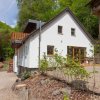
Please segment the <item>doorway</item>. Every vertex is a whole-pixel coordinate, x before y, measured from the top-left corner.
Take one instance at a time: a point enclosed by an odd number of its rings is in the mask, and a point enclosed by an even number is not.
[[[86,48],[84,47],[78,47],[72,46],[68,46],[67,49],[67,55],[71,57],[73,59],[82,63],[83,63],[86,56]]]

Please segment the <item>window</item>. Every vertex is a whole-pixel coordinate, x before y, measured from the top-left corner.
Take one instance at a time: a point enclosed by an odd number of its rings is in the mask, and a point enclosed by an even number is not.
[[[71,36],[75,36],[75,28],[71,28]]]
[[[78,47],[68,46],[67,49],[67,55],[72,58],[76,60],[77,61],[83,62],[86,56],[85,51],[86,53],[86,48],[84,47]]]
[[[58,26],[58,33],[61,34],[62,34],[62,26]]]
[[[47,55],[54,55],[54,46],[52,46],[48,45],[47,48]]]

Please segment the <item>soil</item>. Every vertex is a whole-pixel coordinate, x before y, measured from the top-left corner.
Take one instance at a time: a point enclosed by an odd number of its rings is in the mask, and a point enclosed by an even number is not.
[[[69,86],[65,83],[61,81],[54,79],[54,78],[42,75],[38,74],[40,75],[33,76],[35,77],[30,77],[30,78],[22,82],[23,85],[23,83],[26,84],[28,89],[30,90],[29,95],[30,98],[34,98],[33,97],[37,99],[35,100],[64,100],[64,95],[67,94],[67,95],[70,99],[71,100],[100,100],[100,97],[95,97],[95,99],[93,99],[93,95],[89,93],[88,92],[75,90]],[[63,90],[67,89],[67,91],[62,91],[63,88]]]

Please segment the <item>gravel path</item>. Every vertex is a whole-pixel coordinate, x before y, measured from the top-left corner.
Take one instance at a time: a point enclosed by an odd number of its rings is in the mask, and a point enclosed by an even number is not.
[[[14,73],[0,72],[0,100],[20,100],[22,99],[18,98],[18,96],[13,92],[11,88],[17,78],[15,74]]]

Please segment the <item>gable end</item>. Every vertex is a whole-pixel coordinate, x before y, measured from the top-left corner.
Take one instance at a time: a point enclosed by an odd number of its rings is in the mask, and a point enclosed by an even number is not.
[[[69,8],[64,9],[61,13],[60,13],[52,19],[46,23],[41,27],[41,31],[42,30],[48,26],[49,25],[60,17],[67,12],[69,12],[74,20],[77,22],[80,27],[84,32],[84,34],[88,37],[92,44],[95,44],[95,42],[91,35],[87,32],[85,28],[81,23],[76,17],[73,13]],[[40,29],[38,27],[38,29],[32,32],[31,33],[23,42],[24,42],[30,37],[35,35],[39,33]]]

